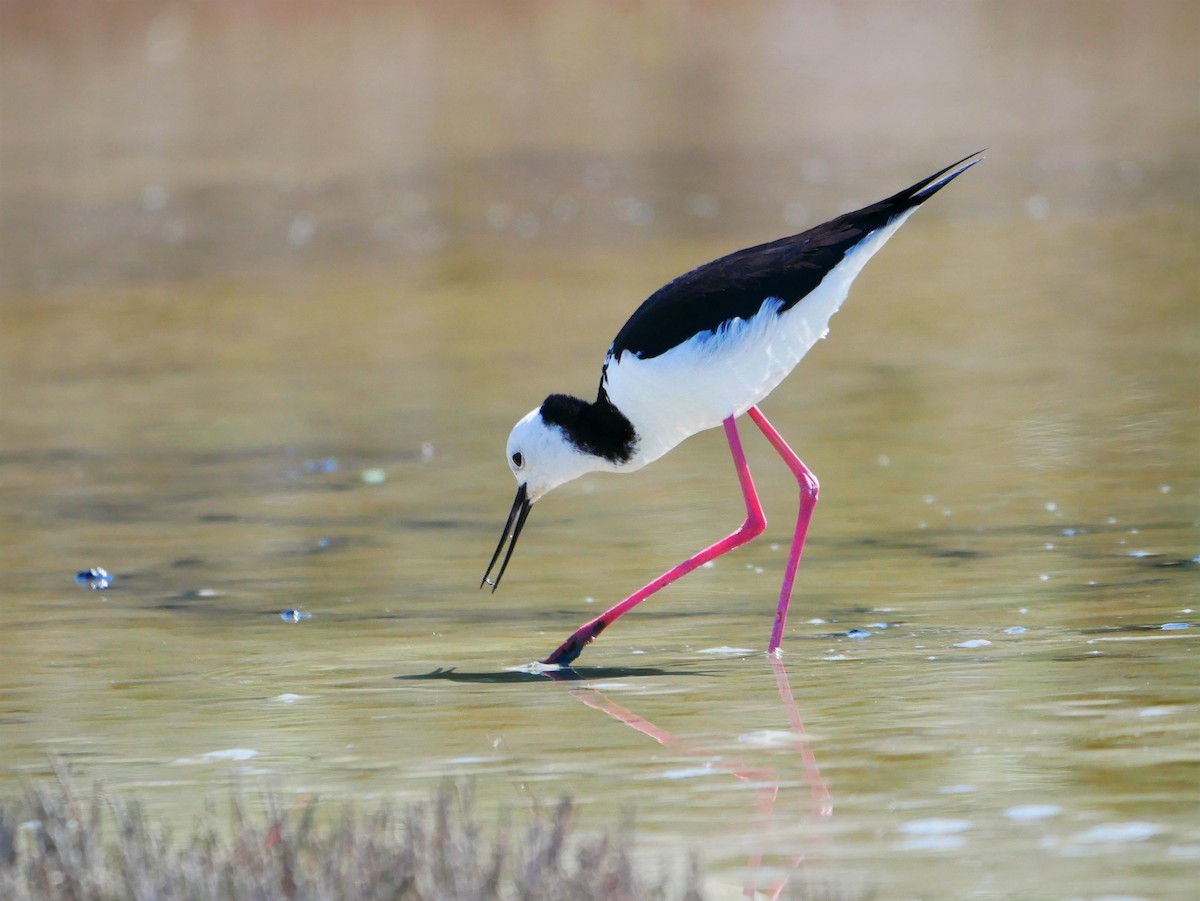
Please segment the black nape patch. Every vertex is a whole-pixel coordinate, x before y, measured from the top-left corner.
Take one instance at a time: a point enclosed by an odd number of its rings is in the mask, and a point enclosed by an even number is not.
[[[558,426],[570,441],[583,452],[603,458],[615,464],[626,462],[632,457],[636,443],[636,432],[630,422],[610,401],[602,388],[596,402],[590,403],[573,396],[558,394],[548,396],[540,408],[543,421],[547,424]]]

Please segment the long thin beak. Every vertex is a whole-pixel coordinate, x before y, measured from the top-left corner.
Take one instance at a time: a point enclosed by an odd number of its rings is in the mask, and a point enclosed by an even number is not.
[[[532,505],[527,496],[527,483],[521,483],[518,488],[514,502],[505,524],[500,540],[480,584],[480,589],[486,584],[490,584],[494,593],[505,571]],[[495,579],[488,578],[506,542],[511,536],[511,540]]]

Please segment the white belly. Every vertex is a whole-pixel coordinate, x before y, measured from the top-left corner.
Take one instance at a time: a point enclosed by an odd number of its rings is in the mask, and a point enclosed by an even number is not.
[[[619,469],[637,469],[660,457],[692,434],[720,425],[726,418],[739,416],[766,397],[786,377],[817,341],[827,334],[830,319],[846,298],[851,284],[866,263],[913,211],[909,211],[864,240],[827,274],[818,287],[782,315],[778,313],[783,301],[768,297],[757,314],[748,319],[735,319],[715,333],[705,332],[656,357],[642,359],[629,352],[607,362],[607,390],[610,401],[632,422],[639,438],[634,457]]]

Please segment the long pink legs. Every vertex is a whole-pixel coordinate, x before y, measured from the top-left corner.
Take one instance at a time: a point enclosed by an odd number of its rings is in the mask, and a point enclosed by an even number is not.
[[[774,624],[767,652],[774,656],[780,651],[793,585],[808,529],[819,496],[819,481],[787,444],[758,408],[754,406],[747,412],[790,469],[798,482],[800,495],[797,523],[787,562]]]
[[[541,663],[569,666],[588,644],[620,617],[654,593],[707,562],[755,538],[766,529],[766,520],[748,466],[734,419],[730,417],[723,423],[745,502],[747,515],[743,524],[731,534],[676,566],[578,629]],[[801,491],[800,513],[787,565],[769,648],[770,654],[776,654],[781,644],[792,587],[808,527],[817,498],[818,484],[814,476],[787,445],[757,407],[751,407],[748,413],[798,479]]]

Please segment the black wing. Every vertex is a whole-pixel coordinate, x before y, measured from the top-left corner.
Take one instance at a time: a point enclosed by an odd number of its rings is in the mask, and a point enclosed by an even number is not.
[[[714,332],[724,323],[736,318],[748,319],[755,315],[769,297],[782,300],[781,314],[809,294],[853,247],[900,215],[922,203],[980,159],[964,165],[975,153],[892,196],[801,233],[729,254],[686,273],[658,290],[642,303],[618,333],[609,352],[617,358],[626,350],[642,358],[656,357],[699,333]]]

